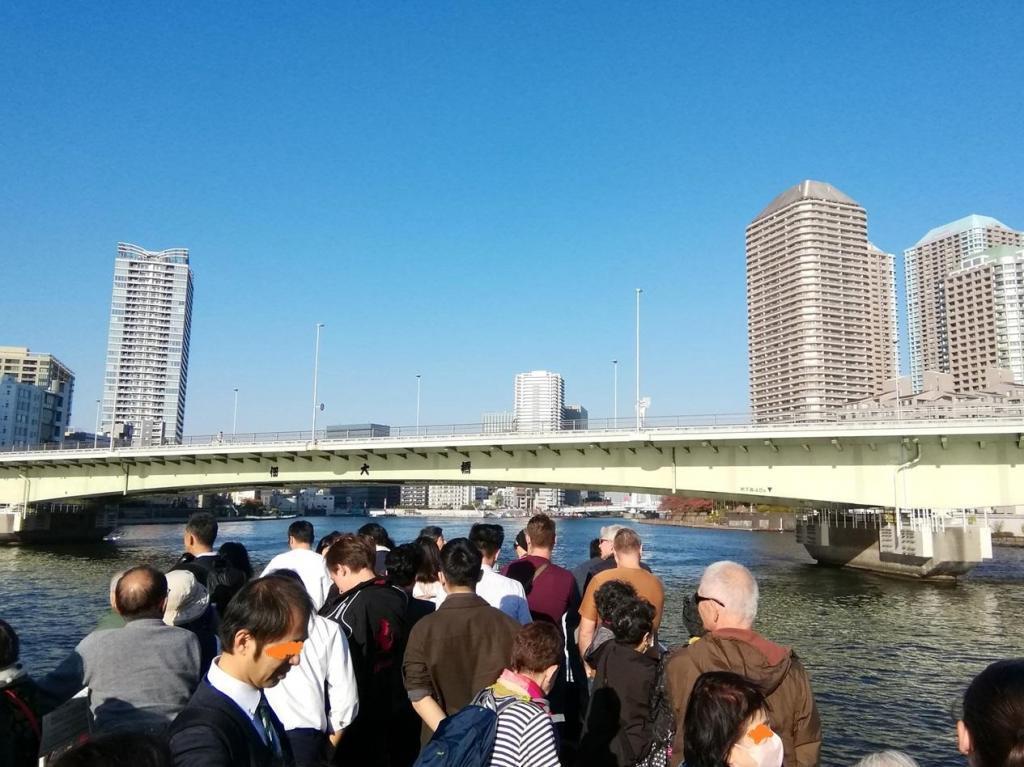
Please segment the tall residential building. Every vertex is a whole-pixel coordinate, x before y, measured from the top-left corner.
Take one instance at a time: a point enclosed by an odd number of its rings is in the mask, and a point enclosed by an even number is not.
[[[514,416],[517,431],[554,431],[561,429],[564,404],[564,382],[560,374],[539,370],[515,375]]]
[[[1024,385],[1024,248],[1000,245],[965,258],[961,267],[951,272],[944,280],[944,293],[946,304],[946,329],[948,336],[948,372],[952,374],[954,390],[958,393],[985,390],[988,385],[990,368],[1008,369],[1014,382]]]
[[[946,278],[953,271],[959,269],[966,258],[998,245],[1024,246],[1024,233],[1012,230],[994,218],[978,215],[971,215],[948,224],[931,229],[912,247],[904,251],[905,264],[911,377],[915,392],[922,389],[924,371],[950,372],[949,343],[947,324]]]
[[[823,182],[806,180],[777,196],[746,228],[748,335],[751,405],[755,421],[820,420],[830,411],[875,393],[896,371],[895,295],[893,258],[868,243],[866,210],[843,192]]]
[[[0,377],[11,376],[15,381],[40,387],[50,393],[52,397],[42,399],[44,410],[49,409],[49,414],[42,414],[39,441],[45,442],[60,441],[69,427],[75,376],[72,371],[53,355],[45,353],[32,353],[28,347],[0,346]]]
[[[174,249],[152,252],[130,244],[118,243],[115,264],[103,403],[103,430],[116,436],[130,437],[133,444],[142,445],[181,441],[183,434],[191,323],[193,280],[187,249]]]
[[[518,374],[515,379],[514,413],[516,430],[521,432],[556,431],[562,429],[564,406],[564,382],[560,374],[539,370]],[[538,510],[562,505],[564,496],[561,490],[553,488],[539,488],[533,495],[533,507]]]
[[[400,505],[404,508],[420,509],[427,508],[429,500],[429,490],[427,485],[423,484],[405,484],[401,486],[400,495]]]

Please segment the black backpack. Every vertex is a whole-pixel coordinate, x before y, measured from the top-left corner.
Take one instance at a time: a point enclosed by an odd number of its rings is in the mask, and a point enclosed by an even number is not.
[[[194,557],[186,553],[172,569],[190,571],[201,584],[205,586],[209,594],[211,603],[215,605],[219,614],[223,616],[231,599],[246,584],[247,576],[243,571],[231,565],[225,557],[219,554],[212,556]]]
[[[655,680],[651,688],[649,700],[649,708],[652,724],[651,728],[652,736],[651,744],[640,758],[634,762],[633,767],[667,767],[670,760],[672,742],[675,734],[675,717],[666,682],[666,667],[670,654],[665,652],[659,660]]]

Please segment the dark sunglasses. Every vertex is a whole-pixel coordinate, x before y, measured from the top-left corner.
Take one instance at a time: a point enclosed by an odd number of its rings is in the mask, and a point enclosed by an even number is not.
[[[706,597],[702,596],[697,592],[695,592],[693,597],[695,606],[699,604],[704,601],[711,601],[724,608],[725,607],[724,603],[717,599],[712,597]]]

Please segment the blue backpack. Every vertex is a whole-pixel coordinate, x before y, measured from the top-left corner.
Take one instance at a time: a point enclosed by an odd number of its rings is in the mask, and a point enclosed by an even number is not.
[[[431,739],[421,752],[413,767],[489,767],[496,739],[498,712],[502,707],[496,700],[490,689],[485,689],[468,705],[442,720]]]

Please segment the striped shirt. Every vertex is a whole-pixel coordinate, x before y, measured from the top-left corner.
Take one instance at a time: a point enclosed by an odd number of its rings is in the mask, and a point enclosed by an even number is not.
[[[498,710],[496,740],[489,767],[559,767],[554,728],[550,715],[540,705],[519,699],[507,703],[508,698],[498,698]]]

